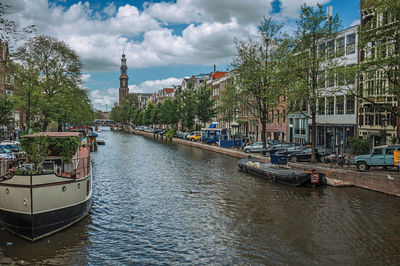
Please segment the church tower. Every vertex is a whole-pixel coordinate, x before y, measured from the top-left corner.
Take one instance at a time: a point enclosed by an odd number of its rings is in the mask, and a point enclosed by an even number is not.
[[[120,79],[119,98],[119,105],[121,105],[122,99],[129,93],[128,82],[127,68],[125,54],[122,54],[121,63],[121,68],[120,66],[121,72]]]

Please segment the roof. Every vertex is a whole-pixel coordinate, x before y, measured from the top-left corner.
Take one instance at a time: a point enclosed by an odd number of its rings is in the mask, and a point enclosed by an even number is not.
[[[167,93],[171,93],[175,90],[172,88],[165,88],[166,93],[169,94]]]
[[[77,137],[81,135],[81,132],[38,132],[38,133],[26,135],[22,137],[29,138],[33,138],[41,136],[46,136],[56,138],[62,138],[73,137]]]
[[[212,74],[212,76],[213,79],[218,79],[224,76],[226,76],[224,75],[228,72],[220,72],[218,71]]]

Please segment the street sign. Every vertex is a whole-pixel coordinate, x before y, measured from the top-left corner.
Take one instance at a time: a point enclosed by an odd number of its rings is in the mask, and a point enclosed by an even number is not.
[[[400,151],[398,151],[394,150],[394,165],[399,166],[400,166]]]

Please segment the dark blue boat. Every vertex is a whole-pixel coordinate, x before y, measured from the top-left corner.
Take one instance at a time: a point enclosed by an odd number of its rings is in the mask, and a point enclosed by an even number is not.
[[[327,181],[324,173],[319,173],[314,170],[310,172],[306,172],[283,165],[277,165],[263,162],[255,158],[249,157],[240,159],[238,162],[238,166],[241,171],[255,174],[269,179],[273,182],[293,186],[309,186],[313,187],[322,185],[326,185]]]

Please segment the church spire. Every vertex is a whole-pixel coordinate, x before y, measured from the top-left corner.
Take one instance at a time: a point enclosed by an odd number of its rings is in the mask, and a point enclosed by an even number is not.
[[[124,50],[122,55],[121,62],[121,66],[120,68],[121,72],[120,79],[119,98],[119,105],[121,105],[122,99],[129,93],[128,82],[128,78],[129,80],[127,73],[126,57],[125,58]]]

